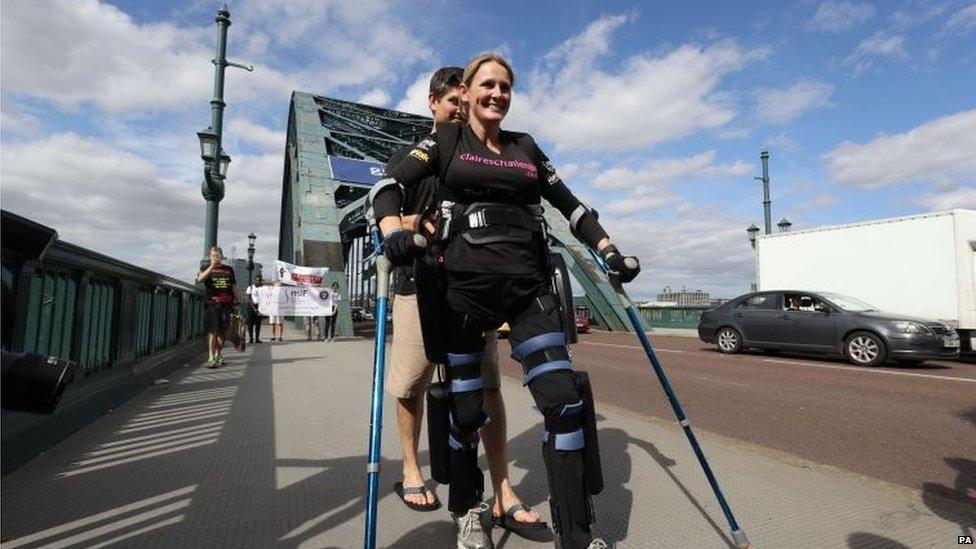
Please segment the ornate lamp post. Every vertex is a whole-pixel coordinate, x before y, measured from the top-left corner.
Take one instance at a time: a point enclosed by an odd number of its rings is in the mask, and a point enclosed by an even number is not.
[[[254,261],[253,261],[255,250],[255,246],[256,236],[253,232],[248,236],[249,244],[247,249],[248,257],[248,278],[247,285],[253,284],[253,275]]]
[[[790,221],[788,217],[784,217],[777,225],[781,232],[789,232],[792,226],[792,222]]]
[[[202,186],[202,194],[207,203],[204,251],[205,259],[211,247],[217,245],[217,232],[220,200],[224,197],[224,183],[231,158],[222,148],[222,134],[223,112],[225,104],[223,100],[225,67],[230,66],[252,71],[253,67],[226,61],[226,50],[227,30],[231,23],[229,9],[224,5],[218,12],[215,20],[217,24],[217,43],[214,58],[212,62],[215,66],[213,98],[210,103],[212,107],[212,117],[210,126],[197,134],[200,141],[201,157],[205,162],[204,179]]]

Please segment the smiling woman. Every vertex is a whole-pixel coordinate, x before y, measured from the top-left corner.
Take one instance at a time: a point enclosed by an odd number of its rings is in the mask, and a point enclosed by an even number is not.
[[[442,335],[446,351],[434,361],[447,364],[447,397],[443,413],[432,411],[428,417],[444,426],[442,437],[430,436],[431,455],[443,455],[450,488],[449,508],[458,524],[458,547],[479,548],[490,546],[489,534],[480,527],[488,507],[482,503],[483,475],[478,466],[478,429],[488,421],[483,409],[481,357],[485,351],[484,332],[508,323],[513,354],[523,365],[524,379],[546,421],[542,452],[548,472],[551,512],[561,548],[569,549],[607,546],[590,531],[594,520],[590,497],[601,492],[603,483],[596,438],[595,415],[587,374],[572,371],[558,299],[550,288],[551,269],[540,199],[545,198],[569,220],[573,235],[599,251],[621,282],[630,282],[640,270],[636,258],[625,258],[612,243],[593,212],[573,195],[530,135],[500,129],[511,105],[514,72],[507,61],[495,53],[477,55],[465,69],[459,91],[469,110],[469,126],[437,123],[433,134],[387,166],[387,174],[409,191],[429,176],[438,176],[441,219],[431,264],[443,265],[443,275],[417,270],[418,301],[433,299],[420,291],[425,279],[445,279],[444,297],[438,316],[447,319]],[[380,226],[400,209],[390,206],[396,184],[374,195],[373,208]],[[494,519],[505,529],[520,509],[511,506]],[[402,257],[388,245],[384,251],[394,265],[414,258]]]

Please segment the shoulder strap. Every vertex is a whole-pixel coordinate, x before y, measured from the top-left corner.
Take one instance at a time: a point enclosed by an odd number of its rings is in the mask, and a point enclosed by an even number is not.
[[[443,179],[446,175],[448,169],[453,158],[460,140],[462,128],[460,124],[446,123],[438,123],[436,127],[437,129],[438,151],[438,175]]]

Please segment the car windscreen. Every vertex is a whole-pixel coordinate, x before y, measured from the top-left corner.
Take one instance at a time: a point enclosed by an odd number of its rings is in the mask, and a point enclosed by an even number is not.
[[[877,308],[863,301],[845,295],[832,293],[823,293],[822,295],[842,309],[849,312],[857,312],[876,311]]]

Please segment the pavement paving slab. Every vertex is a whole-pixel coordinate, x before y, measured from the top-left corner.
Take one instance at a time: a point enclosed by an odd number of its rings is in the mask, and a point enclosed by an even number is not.
[[[363,539],[365,461],[373,342],[363,339],[308,343],[291,331],[292,342],[251,346],[242,355],[229,350],[227,366],[216,371],[189,365],[2,479],[2,547],[358,547]],[[756,547],[914,548],[955,546],[959,535],[976,535],[976,508],[796,458],[706,432],[696,432],[738,520]],[[607,403],[599,403],[601,448],[604,458],[605,491],[595,498],[599,532],[620,547],[731,547],[728,525],[679,426],[629,412]],[[454,529],[446,510],[419,514],[404,507],[391,489],[401,473],[392,399],[385,399],[378,539],[380,547],[426,548],[453,547]],[[545,477],[540,452],[541,417],[531,410],[531,395],[516,381],[502,377],[508,420],[511,479],[520,495],[549,521]],[[496,547],[513,549],[541,546],[494,530]],[[426,445],[421,437],[421,460],[426,463]],[[437,494],[446,501],[447,489],[438,485]]]

